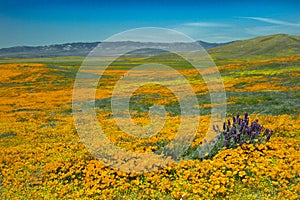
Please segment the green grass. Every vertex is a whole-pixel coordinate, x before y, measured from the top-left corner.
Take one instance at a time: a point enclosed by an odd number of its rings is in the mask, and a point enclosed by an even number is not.
[[[218,60],[241,60],[250,61],[259,60],[278,57],[285,57],[298,56],[300,53],[300,36],[295,36],[283,34],[276,34],[272,35],[257,37],[252,39],[239,41],[223,46],[211,49],[207,51],[214,56]]]
[[[238,112],[245,112],[250,111],[254,114],[271,115],[280,115],[284,114],[299,115],[300,111],[300,96],[299,92],[295,91],[282,91],[278,92],[227,92],[227,97],[229,101],[233,98],[237,101],[233,104],[227,106],[227,113],[234,114]]]

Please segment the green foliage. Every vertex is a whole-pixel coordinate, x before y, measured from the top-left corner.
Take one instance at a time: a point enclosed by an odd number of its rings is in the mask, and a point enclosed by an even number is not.
[[[273,35],[263,36],[247,40],[238,41],[227,45],[210,49],[207,51],[215,57],[217,61],[220,60],[229,60],[234,59],[251,61],[256,60],[271,58],[278,57],[287,57],[296,56],[300,54],[300,36],[296,36],[283,34],[277,34]]]

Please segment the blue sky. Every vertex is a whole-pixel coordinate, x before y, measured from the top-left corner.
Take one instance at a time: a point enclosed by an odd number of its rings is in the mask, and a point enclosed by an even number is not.
[[[300,35],[300,1],[293,0],[277,1],[264,0],[242,1],[202,1],[190,0],[178,1],[154,0],[150,1],[134,0],[125,1],[118,0],[96,1],[90,1],[76,0],[72,1],[54,0],[50,1],[40,0],[27,0],[29,1],[14,0],[6,1],[0,0],[0,48],[14,46],[27,45],[31,46],[83,41],[84,42],[100,41],[109,37],[114,34],[134,28],[147,27],[160,27],[173,29],[182,32],[196,40],[202,40],[210,42],[223,42],[250,38],[262,35],[281,33]]]

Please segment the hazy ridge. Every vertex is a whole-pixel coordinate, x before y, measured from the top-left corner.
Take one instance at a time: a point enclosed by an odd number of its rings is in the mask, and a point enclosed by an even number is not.
[[[220,60],[225,59],[241,59],[250,58],[259,59],[273,57],[287,57],[300,55],[300,36],[281,34],[276,34],[272,35],[262,36],[250,39],[223,43],[210,43],[202,41],[197,42],[215,58]],[[100,42],[77,42],[75,43],[70,43],[41,46],[20,46],[0,49],[0,58],[35,58],[48,57],[71,56],[87,56]],[[147,43],[128,41],[122,42],[110,42],[105,45],[108,51],[116,49],[121,49],[127,47],[143,48],[147,47]],[[168,43],[153,43],[159,48],[168,46]],[[157,50],[156,54],[160,52]]]
[[[5,48],[0,49],[0,58],[31,58],[48,57],[71,56],[87,56],[97,45],[102,42],[75,42],[77,43],[72,43],[58,44],[42,46],[20,46]],[[113,49],[122,49],[126,47],[144,48],[147,47],[147,43],[141,42],[126,41],[122,42],[106,42],[106,45],[107,51],[111,51]],[[203,48],[208,49],[228,44],[231,42],[225,43],[210,43],[202,41],[197,41]],[[161,47],[165,47],[169,45],[168,43],[153,43],[153,46]]]

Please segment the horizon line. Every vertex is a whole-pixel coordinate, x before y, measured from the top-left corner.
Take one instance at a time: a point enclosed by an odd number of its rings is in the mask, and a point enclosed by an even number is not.
[[[53,43],[49,44],[31,45],[20,45],[4,47],[0,47],[0,49],[6,49],[20,47],[42,47],[59,45],[72,44],[84,43],[88,44],[97,43],[102,43],[106,41],[90,41],[92,42],[86,41],[73,41],[75,42],[71,42]],[[260,37],[276,35],[285,35],[298,36],[300,35],[281,33],[274,33],[276,34],[271,34],[258,36],[252,37],[245,39],[241,39],[231,40],[224,42],[210,42],[202,40],[195,40],[195,42],[204,42],[210,44],[223,44],[230,43],[238,41],[246,40]],[[118,41],[107,41],[111,43],[123,42],[127,42],[142,43],[166,43],[164,44],[173,43],[190,43],[188,42],[159,42],[143,41],[125,40],[122,40]]]

